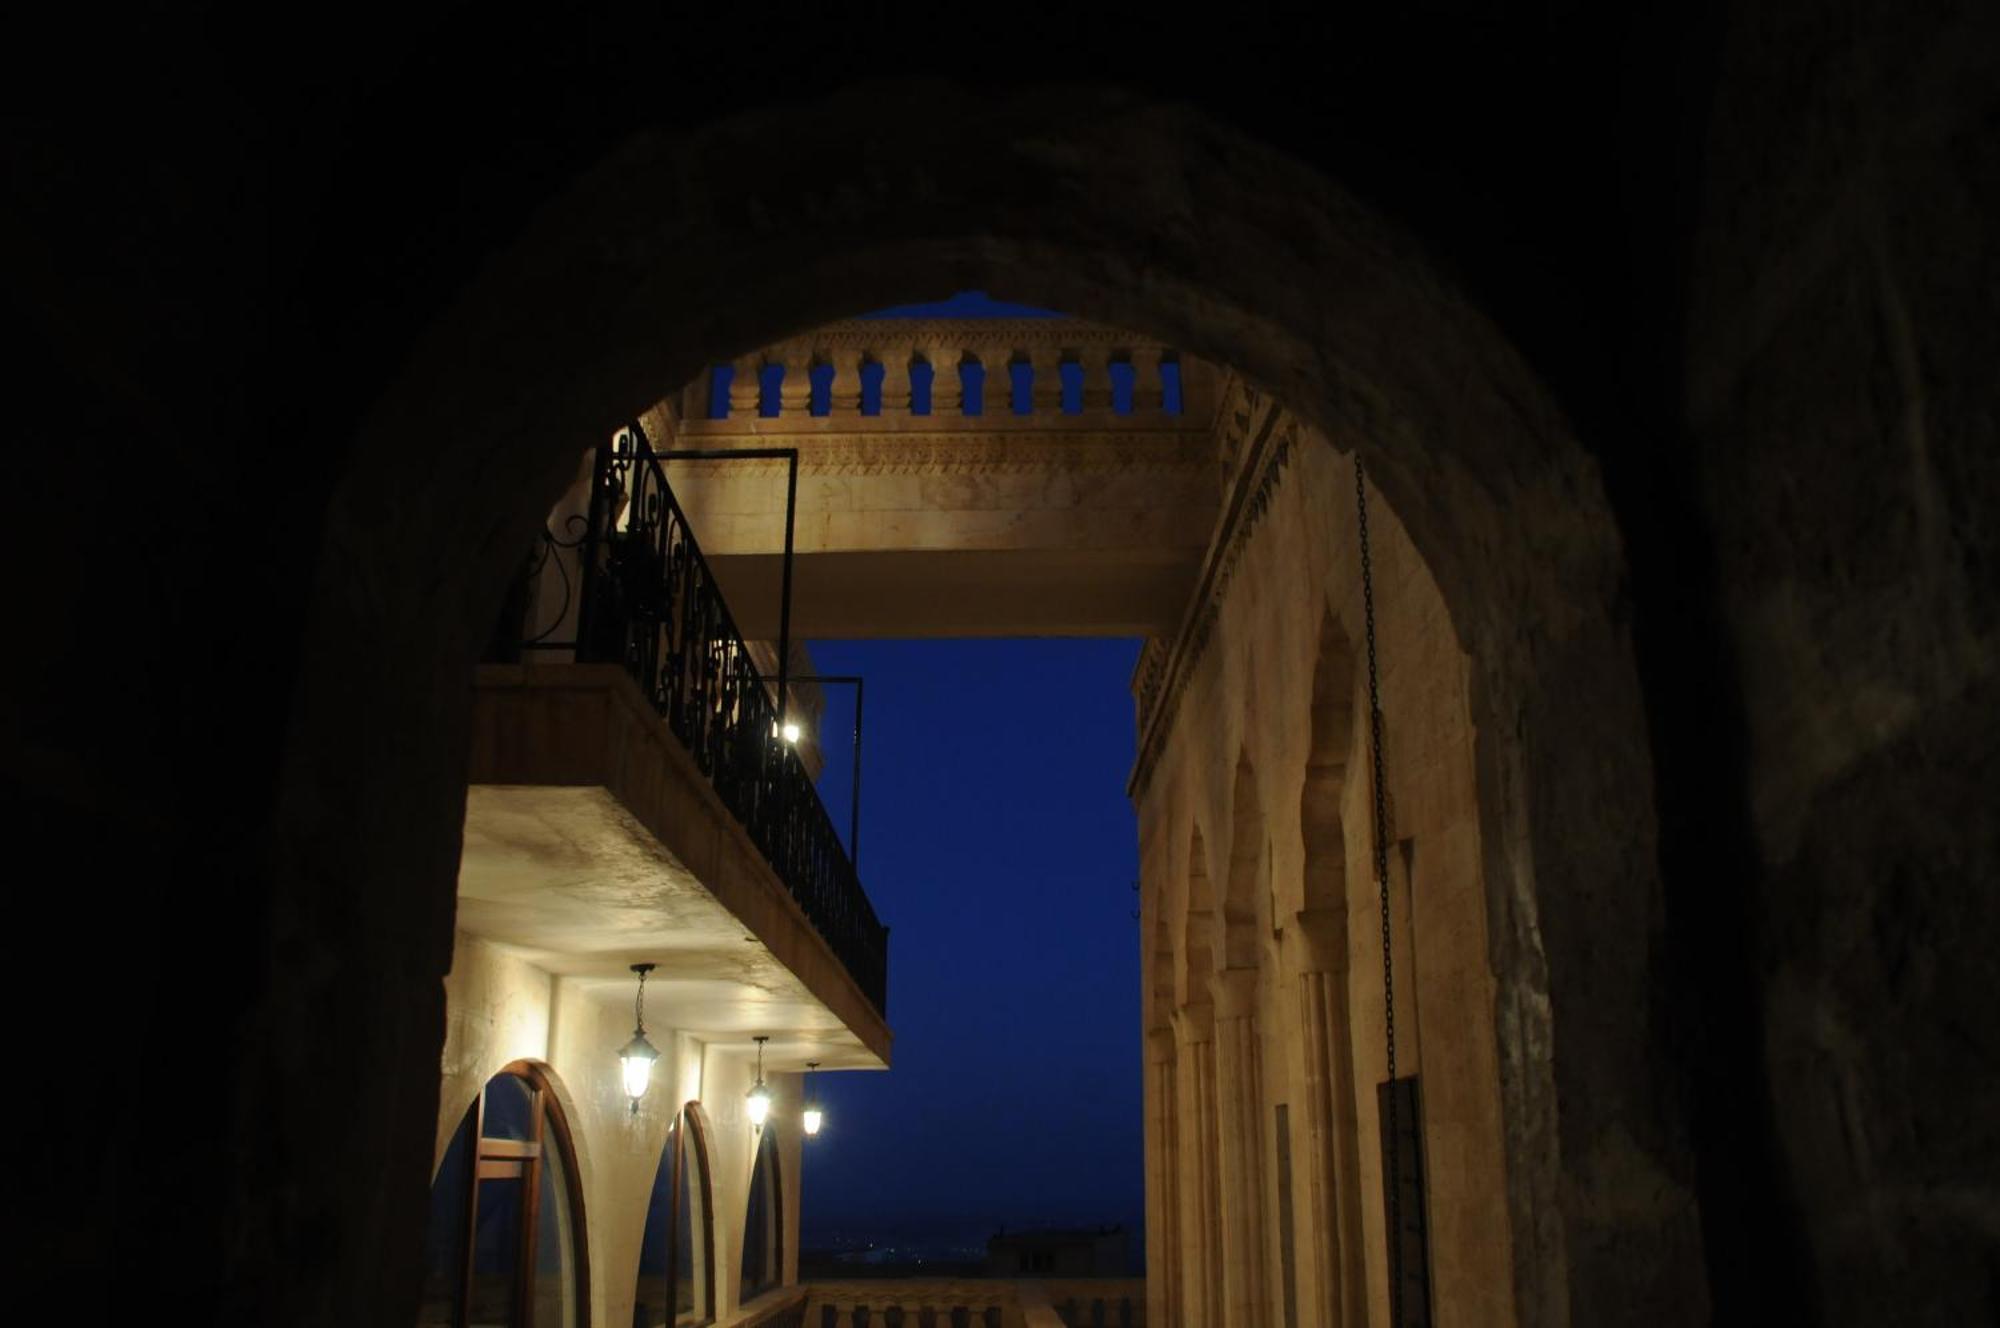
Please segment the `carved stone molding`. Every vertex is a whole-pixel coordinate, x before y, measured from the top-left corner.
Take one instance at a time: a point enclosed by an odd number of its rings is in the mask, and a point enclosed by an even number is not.
[[[1250,454],[1211,550],[1201,581],[1172,648],[1157,655],[1158,666],[1141,679],[1139,702],[1140,751],[1128,784],[1128,795],[1136,799],[1144,792],[1156,761],[1170,734],[1183,691],[1207,649],[1243,550],[1266,514],[1300,437],[1300,422],[1288,411],[1272,406],[1261,412],[1262,426],[1249,444]]]
[[[1183,470],[1211,465],[1215,443],[1206,430],[1076,433],[1053,431],[1002,435],[987,433],[845,433],[835,436],[771,433],[740,439],[742,447],[798,448],[802,472],[817,474],[950,474],[974,472]],[[779,470],[787,463],[779,459],[727,462],[731,474],[760,468]],[[675,469],[689,474],[720,470],[722,462],[676,461]],[[729,447],[739,439],[689,438],[700,445]],[[671,448],[662,457],[672,460]]]

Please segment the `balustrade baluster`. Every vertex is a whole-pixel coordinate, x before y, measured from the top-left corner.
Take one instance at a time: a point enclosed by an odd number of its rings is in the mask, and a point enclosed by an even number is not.
[[[733,363],[733,373],[728,390],[729,412],[732,419],[754,418],[759,414],[761,403],[761,381],[763,360],[760,353],[737,358]]]
[[[828,352],[827,359],[833,370],[828,396],[828,415],[834,417],[850,418],[859,416],[862,396],[861,353],[857,350],[842,348]]]
[[[1099,345],[1088,345],[1078,353],[1078,361],[1083,369],[1081,404],[1084,412],[1108,412],[1112,403],[1112,386],[1109,369],[1112,353],[1110,347]]]
[[[784,374],[779,386],[779,412],[782,417],[793,418],[807,414],[810,398],[810,369],[812,358],[809,344],[802,342],[788,342],[781,349],[780,360],[784,367]]]
[[[1160,414],[1164,409],[1164,378],[1159,367],[1171,357],[1171,351],[1149,351],[1133,356],[1135,373],[1133,395],[1133,409],[1135,414]]]
[[[989,419],[1004,420],[1012,416],[1012,393],[1011,364],[1013,352],[1010,348],[996,347],[981,351],[980,357],[986,373],[983,400],[984,415]]]
[[[911,365],[914,353],[908,346],[898,345],[880,354],[884,370],[881,386],[880,410],[883,416],[907,416],[912,409],[911,390]]]
[[[1029,347],[1028,355],[1031,377],[1029,392],[1030,413],[1038,417],[1055,416],[1061,414],[1062,388],[1060,369],[1062,351],[1052,344]]]
[[[926,357],[934,370],[931,388],[931,408],[933,415],[948,417],[960,416],[963,412],[963,392],[962,363],[966,354],[961,348],[950,346],[937,346],[926,350]]]

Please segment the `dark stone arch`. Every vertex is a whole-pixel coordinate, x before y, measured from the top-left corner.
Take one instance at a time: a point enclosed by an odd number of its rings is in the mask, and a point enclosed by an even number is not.
[[[1702,1279],[1680,1107],[1651,1068],[1652,953],[1661,918],[1649,774],[1635,672],[1617,610],[1622,555],[1594,468],[1518,355],[1398,235],[1320,175],[1192,111],[1090,90],[1054,89],[1001,98],[928,87],[923,118],[897,117],[910,92],[887,84],[678,135],[639,135],[556,198],[434,324],[365,422],[327,517],[275,831],[278,907],[304,936],[383,975],[366,1001],[326,1012],[321,1033],[399,1090],[353,1128],[394,1174],[414,1152],[442,1010],[436,979],[448,962],[465,738],[464,680],[522,539],[568,481],[578,449],[717,359],[840,314],[963,287],[984,287],[1159,337],[1236,367],[1360,457],[1428,562],[1474,666],[1473,688],[1521,1322],[1589,1321],[1636,1304],[1679,1305]],[[333,1215],[357,1239],[316,1259],[326,1281],[376,1287],[384,1305],[407,1300],[408,1272],[376,1257],[418,1211],[396,1185],[377,1190],[302,1156],[300,1183],[282,1194],[246,1184],[240,1230],[291,1232]],[[245,1112],[297,1110],[313,1085],[275,1053],[243,1068]],[[326,1001],[327,973],[310,968],[273,979],[274,1021]],[[1630,1182],[1593,1161],[1609,1145],[1651,1183],[1652,1206],[1610,1200]],[[306,1278],[282,1293],[313,1304],[328,1288]]]

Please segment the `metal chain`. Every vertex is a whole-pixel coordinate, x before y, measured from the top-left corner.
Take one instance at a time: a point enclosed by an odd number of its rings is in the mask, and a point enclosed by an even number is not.
[[[648,973],[642,969],[638,975],[638,984],[635,999],[635,1028],[643,1034],[643,999],[644,987]]]
[[[1399,1128],[1393,983],[1392,910],[1388,865],[1388,832],[1382,732],[1382,715],[1365,472],[1358,455],[1355,462],[1355,482],[1365,636],[1373,785],[1373,848],[1380,903],[1383,967],[1386,1074],[1390,1091],[1386,1094],[1387,1182],[1387,1242],[1390,1266],[1391,1324],[1401,1328],[1403,1283],[1400,1199],[1401,1145]]]

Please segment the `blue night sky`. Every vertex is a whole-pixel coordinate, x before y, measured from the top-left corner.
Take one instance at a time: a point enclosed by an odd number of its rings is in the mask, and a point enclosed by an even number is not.
[[[1136,1230],[1143,1212],[1142,1113],[1136,822],[1123,790],[1136,747],[1129,679],[1140,643],[1118,638],[813,642],[817,671],[866,677],[861,864],[865,888],[891,932],[889,1017],[896,1037],[891,1072],[825,1074],[818,1079],[828,1123],[807,1148],[802,1195],[807,1246],[855,1236],[982,1239],[1000,1225],[1123,1223]],[[822,737],[828,758],[820,792],[837,825],[848,825],[853,688],[829,687]],[[971,291],[934,303],[884,310],[873,316],[1045,316]]]
[[[1135,1229],[1142,1211],[1141,1060],[1135,818],[1123,790],[1135,746],[1128,680],[1139,649],[1135,640],[1014,639],[813,643],[818,670],[866,677],[861,872],[876,909],[891,927],[890,1021],[896,1037],[891,1072],[820,1075],[828,1124],[807,1147],[803,1196],[806,1243],[915,1223],[975,1227],[1122,1222]],[[852,687],[830,687],[824,732],[828,758],[821,793],[837,825],[847,826]]]

